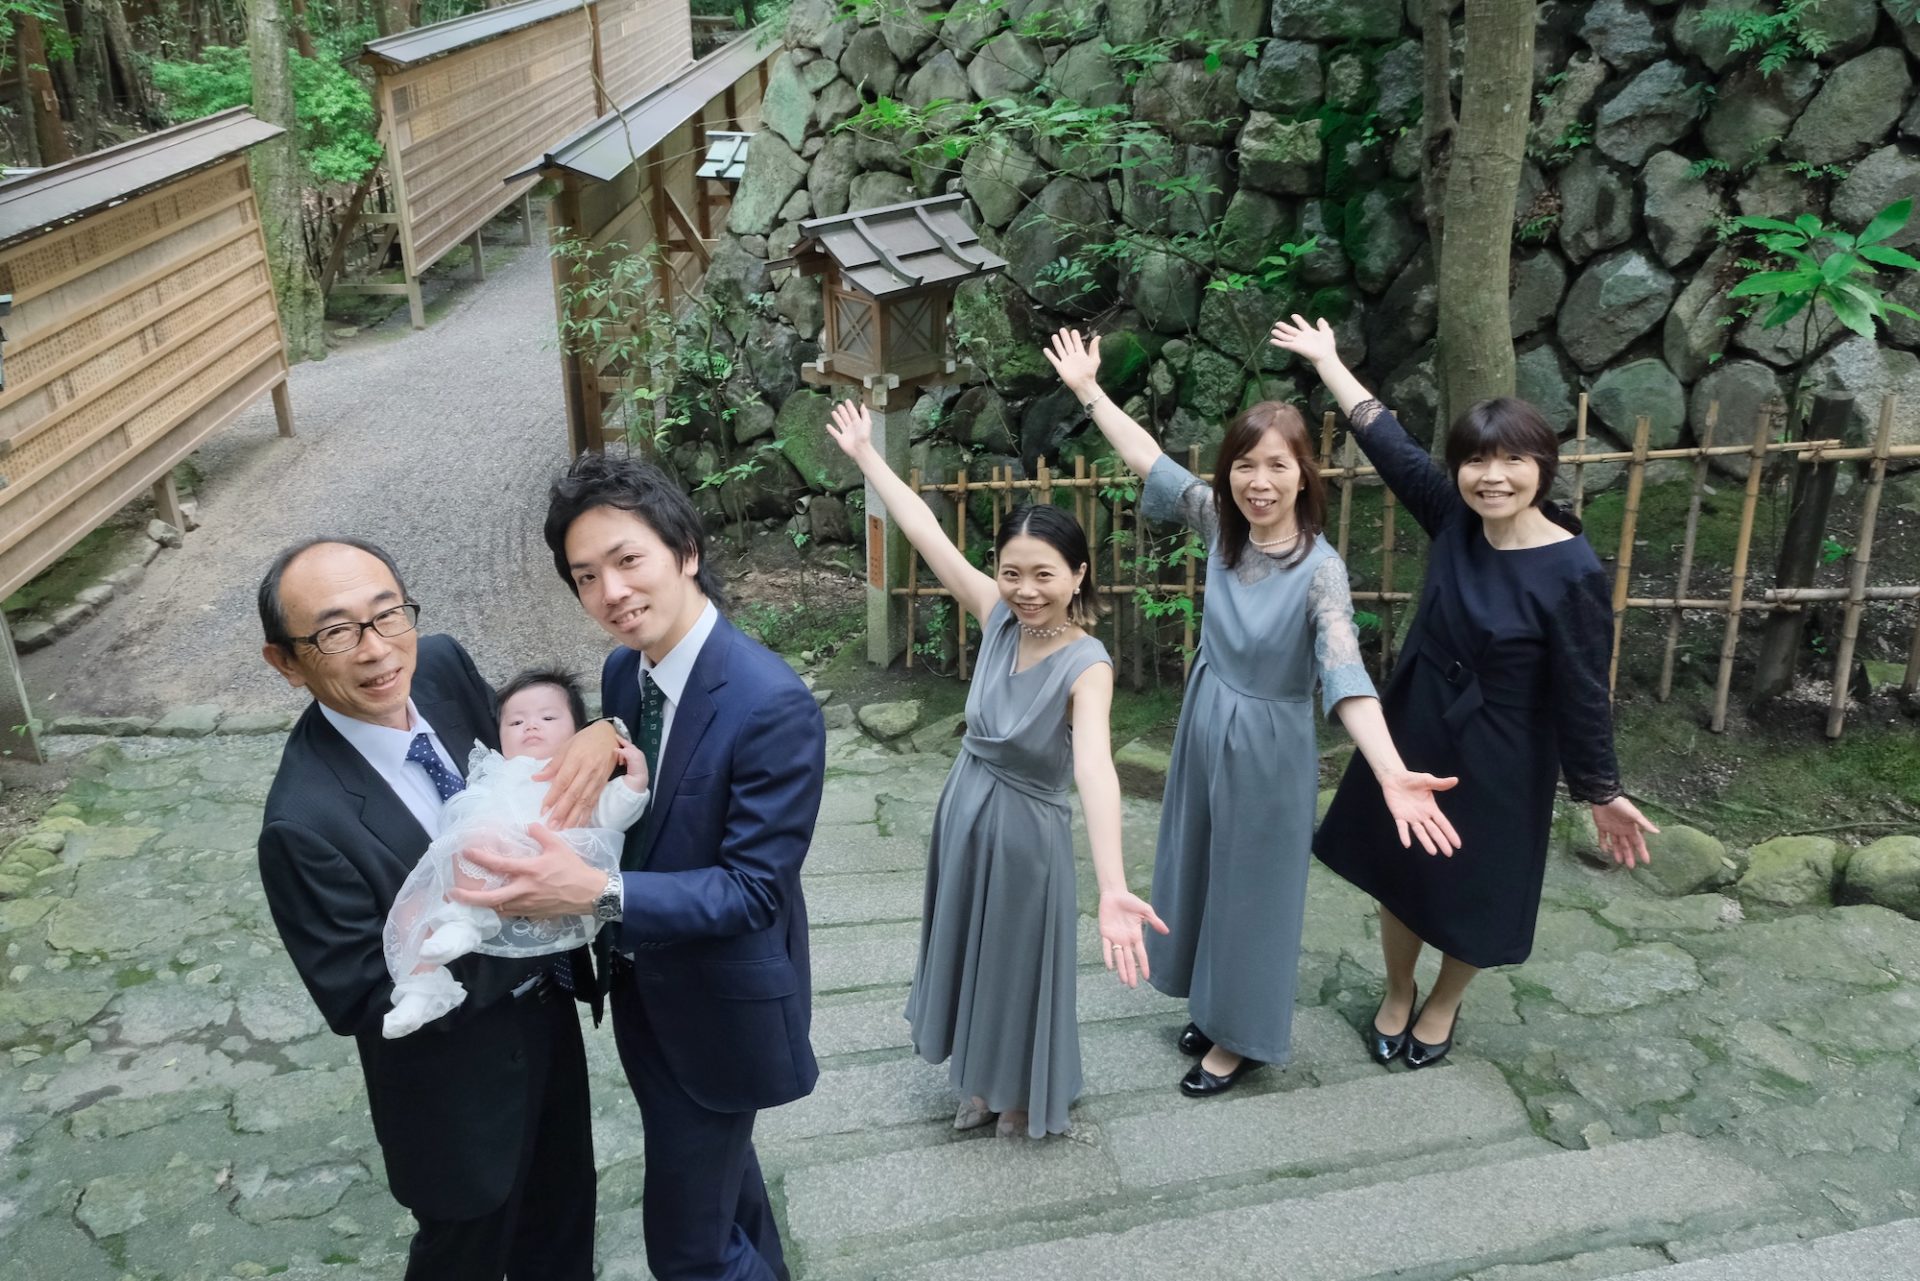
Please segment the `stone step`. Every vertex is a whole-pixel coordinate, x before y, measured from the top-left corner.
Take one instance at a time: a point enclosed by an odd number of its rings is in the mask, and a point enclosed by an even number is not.
[[[1920,1275],[1920,1219],[1908,1219],[1797,1243],[1771,1246],[1720,1257],[1638,1271],[1619,1277],[1615,1281],[1884,1281]]]
[[[885,923],[814,928],[809,939],[813,988],[816,995],[886,985],[907,986],[912,980],[921,926],[917,909],[911,919]],[[1090,916],[1076,918],[1076,962],[1083,968],[1101,965],[1101,950],[1097,922]]]
[[[1052,1281],[1182,1275],[1200,1258],[1215,1276],[1285,1276],[1288,1281],[1356,1281],[1389,1273],[1445,1277],[1492,1263],[1560,1257],[1570,1241],[1590,1250],[1757,1220],[1776,1210],[1781,1194],[1765,1177],[1687,1135],[1507,1160],[1474,1170],[1469,1178],[1456,1169],[1203,1214],[1181,1214],[1183,1201],[1159,1199],[1142,1207],[1156,1218],[1132,1228],[945,1259],[888,1275],[922,1281],[997,1281],[1009,1277],[1045,1277]],[[801,1170],[787,1177],[789,1228],[797,1240],[852,1242],[916,1220],[936,1224],[957,1206],[987,1205],[1003,1216],[1122,1190],[1120,1170],[1099,1151],[1062,1144],[1021,1146],[996,1141],[873,1158],[870,1170]],[[1317,1090],[1289,1097],[1309,1102]]]
[[[1005,1182],[1032,1207],[1059,1195],[1069,1200],[1264,1170],[1320,1174],[1409,1154],[1518,1139],[1527,1134],[1526,1111],[1493,1069],[1478,1065],[1414,1076],[1375,1076],[1340,1085],[1199,1103],[1173,1095],[1173,1082],[1188,1061],[1168,1043],[1166,1027],[1117,1026],[1094,1029],[1082,1037],[1090,1094],[1164,1086],[1166,1103],[1153,1113],[1102,1120],[1099,1146],[1053,1141],[1036,1148],[1073,1148],[1072,1156],[1047,1156],[1071,1196],[1026,1177],[1021,1154],[1009,1155],[1005,1146],[956,1143],[841,1162],[787,1174],[787,1221],[797,1240],[809,1243],[940,1225],[954,1230],[1004,1208]],[[874,1107],[892,1105],[906,1113],[913,1092],[926,1121],[953,1111],[945,1070],[912,1060],[910,1067],[884,1063],[825,1076],[813,1097],[761,1119],[760,1132],[772,1139],[824,1124],[875,1124]],[[1423,1117],[1424,1141],[1410,1141],[1405,1117]],[[845,1117],[844,1097],[862,1099],[859,1113]]]
[[[849,873],[924,871],[928,855],[927,840],[914,836],[886,836],[873,823],[816,827],[803,867],[803,884],[810,889],[815,877]]]
[[[920,921],[924,909],[925,875],[919,871],[809,876],[804,887],[809,925],[814,928],[877,922]]]
[[[817,1001],[813,1007],[812,1039],[816,1054],[823,1057],[907,1047],[911,1044],[903,1012],[908,990],[903,984],[880,993],[858,993]],[[1076,1002],[1080,1024],[1156,1015],[1179,1016],[1175,1027],[1185,1023],[1185,999],[1165,996],[1145,984],[1129,989],[1103,969],[1078,974]]]

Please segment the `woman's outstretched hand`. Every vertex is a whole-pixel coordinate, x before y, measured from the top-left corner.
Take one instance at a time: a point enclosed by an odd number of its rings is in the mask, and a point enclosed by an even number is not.
[[[1449,857],[1462,846],[1459,836],[1438,805],[1434,794],[1453,789],[1458,783],[1458,777],[1441,778],[1421,772],[1401,771],[1380,781],[1387,808],[1395,821],[1401,845],[1410,848],[1415,837],[1429,855],[1441,854]]]
[[[1632,802],[1623,795],[1605,804],[1591,807],[1600,846],[1617,863],[1630,869],[1650,862],[1650,855],[1644,840],[1644,833],[1657,833],[1661,830],[1645,817]]]
[[[1270,344],[1299,356],[1309,363],[1317,366],[1324,361],[1337,360],[1337,342],[1331,326],[1323,317],[1316,322],[1309,322],[1299,314],[1293,314],[1290,323],[1284,319],[1276,322],[1271,330]]]
[[[1130,892],[1117,891],[1101,894],[1098,910],[1098,925],[1106,968],[1117,973],[1122,982],[1136,988],[1140,979],[1150,977],[1144,942],[1143,926],[1150,925],[1161,934],[1169,934],[1169,928],[1158,916],[1150,904]]]
[[[1097,387],[1100,364],[1100,340],[1097,336],[1089,343],[1085,342],[1079,330],[1062,327],[1041,350],[1065,386],[1084,402]]]
[[[838,402],[832,409],[827,429],[835,442],[850,458],[858,460],[862,452],[871,447],[872,427],[871,413],[866,406],[850,400]]]

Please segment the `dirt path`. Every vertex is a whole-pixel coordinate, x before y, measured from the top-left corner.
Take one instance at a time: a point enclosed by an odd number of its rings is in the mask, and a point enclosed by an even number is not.
[[[265,399],[198,452],[200,525],[183,550],[163,552],[140,582],[77,631],[22,661],[39,714],[159,714],[173,704],[216,703],[233,710],[292,709],[297,699],[262,661],[255,601],[256,582],[275,551],[290,541],[327,531],[370,537],[393,552],[423,609],[422,630],[451,632],[472,650],[484,674],[497,679],[533,661],[562,661],[594,677],[606,648],[555,575],[539,531],[547,485],[566,460],[563,402],[553,338],[551,282],[544,250],[537,244],[491,272],[484,285],[461,284],[428,330],[405,331],[404,314],[322,362],[295,367],[290,381],[300,437],[280,440]]]

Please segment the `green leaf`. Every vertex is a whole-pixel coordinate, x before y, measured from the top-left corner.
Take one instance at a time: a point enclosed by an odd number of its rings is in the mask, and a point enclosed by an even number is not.
[[[1863,246],[1877,244],[1904,227],[1910,216],[1913,202],[1911,198],[1906,198],[1888,206],[1873,218],[1858,237],[1858,244]]]
[[[1734,220],[1735,225],[1744,229],[1755,230],[1780,231],[1790,233],[1797,237],[1804,237],[1801,229],[1794,225],[1779,220],[1758,216],[1742,216]]]
[[[1920,260],[1900,250],[1882,245],[1862,245],[1858,251],[1860,258],[1885,266],[1908,270],[1920,270]]]
[[[1854,298],[1844,293],[1835,293],[1826,298],[1835,315],[1847,328],[1864,337],[1870,338],[1874,337],[1874,322],[1871,313]]]
[[[1859,261],[1851,254],[1843,252],[1836,252],[1829,255],[1821,265],[1820,278],[1825,282],[1830,284],[1842,280],[1853,273]]]
[[[1806,308],[1814,300],[1811,292],[1782,297],[1761,322],[1762,328],[1774,328],[1780,326]]]
[[[1741,297],[1772,293],[1786,293],[1810,288],[1820,280],[1817,274],[1802,270],[1757,273],[1738,283],[1729,292],[1729,297]]]
[[[1810,238],[1822,230],[1823,224],[1819,218],[1809,213],[1804,213],[1797,216],[1794,220],[1794,226]]]

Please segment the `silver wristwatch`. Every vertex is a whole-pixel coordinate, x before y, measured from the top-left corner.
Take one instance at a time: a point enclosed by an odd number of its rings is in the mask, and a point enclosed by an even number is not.
[[[623,880],[620,873],[609,873],[606,884],[599,896],[594,900],[593,913],[595,919],[601,922],[617,922],[622,919],[624,903]]]
[[[620,717],[613,715],[605,715],[590,723],[606,722],[611,724],[619,738],[626,741],[632,741],[632,737],[625,723]]]

